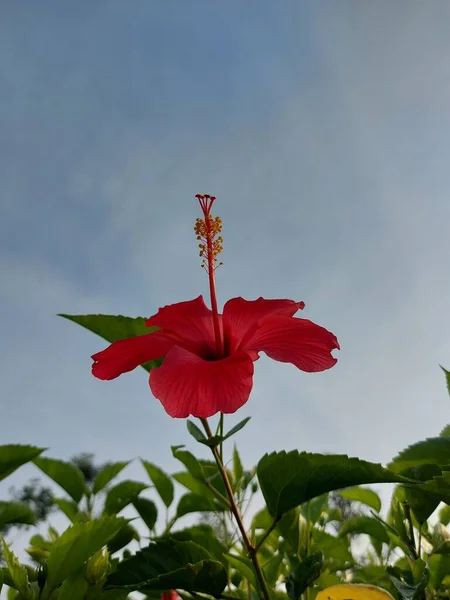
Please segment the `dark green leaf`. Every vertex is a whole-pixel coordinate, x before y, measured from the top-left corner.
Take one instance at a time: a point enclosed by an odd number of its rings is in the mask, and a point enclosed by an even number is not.
[[[224,556],[226,552],[226,549],[218,539],[214,530],[211,526],[204,524],[200,524],[170,533],[170,538],[179,541],[192,541],[208,551],[212,558],[221,562],[226,566],[226,561]]]
[[[60,460],[43,457],[34,459],[35,465],[40,469],[70,495],[74,501],[78,503],[81,499],[86,489],[84,476],[80,469],[72,463],[66,462]]]
[[[8,444],[10,445],[0,445],[0,481],[2,480],[15,471],[20,466],[34,459],[46,449],[27,445]]]
[[[100,314],[86,315],[74,315],[60,314],[60,316],[78,324],[101,337],[111,343],[119,340],[150,334],[159,329],[154,327],[145,327],[146,319],[141,317],[132,318],[119,315],[104,315]],[[145,370],[150,371],[152,368],[160,366],[162,359],[158,359],[141,365]]]
[[[414,563],[412,580],[407,581],[409,573],[405,573],[394,567],[387,567],[387,572],[391,581],[397,590],[400,596],[404,600],[419,600],[421,597],[428,583],[429,577],[429,570],[426,564],[423,560],[419,559]]]
[[[441,366],[441,368],[443,371],[445,375],[447,387],[447,389],[450,395],[450,371],[446,370],[445,368]]]
[[[301,512],[304,518],[308,521],[313,524],[317,522],[319,518],[326,506],[328,502],[328,494],[323,494],[303,504],[301,508]]]
[[[0,501],[0,530],[7,524],[34,524],[36,520],[36,517],[34,512],[29,505],[23,502],[4,502]]]
[[[187,419],[186,423],[188,431],[194,438],[195,440],[199,442],[203,442],[207,441],[207,439],[205,435],[197,425],[188,419]]]
[[[129,480],[126,480],[121,482],[109,490],[105,500],[104,513],[107,514],[116,514],[135,500],[143,490],[148,489],[147,485],[141,482]]]
[[[54,589],[64,580],[78,571],[88,558],[109,542],[126,523],[125,519],[113,516],[89,521],[77,523],[67,529],[53,544],[50,549],[50,554],[47,560],[48,573],[47,574],[46,588],[49,592]]]
[[[298,566],[286,579],[286,590],[290,600],[298,600],[301,595],[320,575],[323,569],[323,557],[321,551],[308,556],[300,562]]]
[[[224,508],[213,501],[215,500],[209,496],[189,493],[182,496],[179,501],[177,508],[177,518],[180,518],[185,515],[190,513],[199,512],[223,511]]]
[[[144,522],[146,524],[150,531],[152,531],[156,523],[157,519],[157,508],[155,504],[152,500],[146,498],[138,497],[133,500],[132,503],[135,508]]]
[[[140,537],[138,533],[130,524],[126,524],[121,528],[107,544],[108,550],[111,555],[128,545],[131,541],[135,540],[139,541]]]
[[[108,464],[99,471],[95,478],[92,490],[95,495],[106,487],[105,486],[109,484],[111,480],[117,476],[129,463],[131,461],[122,461],[124,462],[119,462]]]
[[[174,495],[174,487],[172,482],[168,475],[155,465],[142,459],[142,463],[146,470],[149,477],[153,483],[158,493],[166,506],[170,508]]]
[[[328,455],[292,452],[287,453],[283,451],[264,456],[257,465],[257,473],[262,492],[269,510],[273,516],[277,516],[311,499],[327,492],[356,485],[372,483],[390,483],[408,481],[399,475],[382,467],[381,465],[342,455]]]
[[[441,501],[433,495],[431,495],[425,491],[413,488],[404,487],[405,498],[417,520],[422,524],[426,521],[435,510]],[[424,482],[428,481],[441,474],[441,470],[436,464],[421,464],[407,469],[401,473],[404,476]]]
[[[359,502],[371,507],[378,512],[381,510],[381,500],[378,494],[374,491],[368,488],[355,487],[348,489],[342,490],[338,493],[342,498],[350,500]]]
[[[162,590],[173,589],[180,589],[189,592],[196,592],[208,594],[218,597],[226,586],[227,578],[225,570],[220,562],[211,560],[210,554],[203,548],[192,542],[181,542],[173,540],[159,540],[119,563],[116,571],[108,577],[106,587],[116,587],[144,591],[154,589]]]
[[[383,524],[379,520],[365,516],[358,517],[355,517],[343,522],[338,535],[343,536],[351,533],[366,534],[378,541],[384,543],[389,544],[390,539]]]

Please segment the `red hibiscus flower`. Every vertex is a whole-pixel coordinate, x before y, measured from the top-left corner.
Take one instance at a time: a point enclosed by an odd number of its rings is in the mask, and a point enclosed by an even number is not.
[[[216,237],[222,224],[208,214],[215,197],[200,196],[212,201],[205,204],[205,221],[197,220],[196,231],[199,239],[206,240],[200,246],[205,266],[209,274],[212,310],[207,307],[202,296],[192,300],[163,307],[146,322],[147,326],[160,328],[156,332],[115,342],[103,351],[93,355],[93,374],[100,379],[111,380],[143,363],[163,357],[163,365],[151,371],[149,382],[154,396],[159,399],[169,415],[182,418],[189,416],[207,418],[219,412],[233,413],[247,402],[251,391],[254,368],[253,364],[262,352],[277,361],[291,363],[305,372],[317,372],[331,368],[337,361],[331,354],[332,350],[340,348],[337,339],[332,333],[308,320],[293,317],[297,311],[304,308],[304,303],[285,299],[258,299],[251,302],[237,297],[224,304],[223,314],[218,314],[215,293],[214,273],[216,257],[221,248],[221,238]]]

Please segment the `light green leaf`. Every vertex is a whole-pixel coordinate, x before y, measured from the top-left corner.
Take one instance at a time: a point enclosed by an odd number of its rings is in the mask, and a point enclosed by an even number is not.
[[[358,516],[360,517],[355,517],[343,522],[338,534],[342,537],[343,536],[351,533],[362,534],[366,534],[379,542],[389,544],[390,539],[384,526],[379,520],[366,516]]]
[[[226,554],[225,558],[233,568],[237,570],[241,574],[243,578],[247,579],[252,586],[257,592],[259,589],[258,581],[252,562],[248,559],[241,556]]]
[[[8,445],[0,445],[0,481],[2,480],[15,471],[18,467],[34,459],[46,449],[28,445],[10,444]]]
[[[15,588],[19,591],[23,599],[24,600],[35,600],[35,593],[29,582],[27,569],[22,565],[20,563],[17,557],[9,548],[5,541],[3,539],[3,549],[8,571]]]
[[[450,395],[450,371],[446,370],[445,368],[441,366],[441,368],[443,371],[445,375],[447,387],[447,389]]]
[[[186,468],[192,476],[203,481],[204,477],[202,468],[199,462],[195,456],[190,452],[182,449],[181,450],[182,446],[172,446],[172,453],[174,457],[178,460],[183,463]]]
[[[71,496],[74,501],[78,503],[81,499],[86,490],[85,480],[82,472],[76,465],[56,459],[40,457],[34,460],[35,465],[54,481]]]
[[[78,324],[101,337],[111,343],[117,341],[142,335],[146,335],[158,330],[158,328],[152,327],[145,327],[146,318],[139,317],[135,318],[127,317],[119,315],[104,315],[100,314],[82,315],[74,315],[60,314],[60,316]],[[141,365],[147,372],[154,368],[160,366],[162,359],[158,359]]]
[[[168,475],[157,466],[147,461],[141,459],[143,465],[146,470],[149,477],[153,483],[158,493],[166,506],[170,508],[174,495],[174,487],[172,482]]]
[[[58,599],[63,600],[84,600],[88,597],[87,594],[89,587],[89,585],[85,578],[84,573],[78,573],[71,576],[64,581],[61,586],[58,590]]]
[[[113,516],[84,522],[79,522],[68,528],[53,544],[50,549],[50,553],[47,560],[47,569],[48,567],[46,586],[47,592],[50,592],[68,577],[76,573],[82,566],[88,558],[108,543],[127,522],[125,519]]]
[[[66,516],[71,522],[75,522],[79,520],[83,520],[83,513],[80,512],[77,502],[70,501],[63,498],[54,498],[53,501]]]
[[[126,480],[121,482],[109,490],[105,500],[104,511],[105,514],[117,514],[124,508],[133,502],[139,495],[142,491],[148,488],[148,485],[141,482],[129,480]]]
[[[381,465],[342,455],[325,455],[294,451],[287,453],[283,451],[266,455],[258,462],[257,473],[262,492],[270,513],[274,516],[278,516],[297,506],[311,499],[331,491],[362,484],[375,483],[390,483],[408,481],[399,475],[382,467]]]
[[[4,502],[0,501],[0,530],[7,524],[34,524],[36,520],[35,514],[28,504],[21,502]]]
[[[108,464],[99,471],[94,481],[92,490],[94,494],[96,494],[103,490],[110,482],[113,479],[128,465],[130,461],[122,461]]]
[[[353,488],[345,489],[338,492],[339,496],[345,499],[362,503],[372,508],[378,513],[381,509],[381,500],[378,494],[374,491],[372,489],[359,487],[355,487]]]

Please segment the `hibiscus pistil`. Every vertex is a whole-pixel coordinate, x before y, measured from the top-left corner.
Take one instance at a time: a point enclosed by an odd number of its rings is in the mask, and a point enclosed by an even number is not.
[[[218,359],[224,355],[224,347],[217,302],[215,278],[215,271],[222,263],[217,263],[217,257],[223,249],[223,239],[220,234],[222,230],[222,221],[220,217],[213,217],[211,214],[211,209],[216,197],[205,194],[197,194],[196,197],[199,201],[204,217],[204,218],[197,218],[194,229],[199,245],[200,250],[199,255],[202,259],[202,266],[208,273],[211,307],[215,338],[217,355]]]

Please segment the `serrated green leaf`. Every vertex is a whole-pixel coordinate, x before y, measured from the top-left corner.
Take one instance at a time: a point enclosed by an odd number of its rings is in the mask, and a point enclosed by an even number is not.
[[[136,529],[129,524],[126,524],[110,539],[107,545],[108,550],[111,555],[127,546],[131,541],[135,540],[139,541],[140,537]]]
[[[267,454],[258,462],[257,473],[260,486],[270,513],[274,516],[278,516],[297,506],[313,498],[331,491],[362,484],[403,482],[407,480],[399,475],[377,464],[342,455],[325,455],[294,451],[287,453],[283,451],[278,453]]]
[[[0,531],[6,524],[26,524],[31,525],[36,522],[36,515],[29,505],[23,502],[6,502],[0,501]]]
[[[120,315],[104,315],[100,314],[82,315],[74,315],[60,314],[60,316],[80,325],[111,343],[124,339],[150,334],[159,329],[154,327],[145,327],[146,318],[139,317],[133,318]],[[147,372],[154,368],[160,366],[162,359],[150,361],[141,365]]]
[[[159,540],[119,563],[116,571],[109,576],[106,583],[106,588],[115,587],[143,591],[154,589],[162,590],[173,589],[181,589],[191,593],[196,592],[208,594],[218,597],[225,588],[227,581],[225,569],[220,562],[211,560],[209,553],[203,548],[192,542],[181,542],[174,540]]]
[[[66,579],[78,572],[87,559],[109,542],[127,522],[125,519],[113,516],[84,522],[76,523],[70,527],[54,542],[50,549],[50,553],[47,560],[47,577],[45,589],[50,592]]]
[[[106,514],[117,514],[124,508],[133,502],[139,495],[142,491],[148,488],[148,485],[141,482],[130,480],[125,480],[110,489],[105,499],[104,512]]]
[[[321,551],[304,558],[297,567],[286,579],[286,591],[290,600],[298,600],[305,590],[314,583],[314,582],[320,575],[324,567],[323,562],[323,557]]]
[[[413,565],[413,577],[414,581],[412,583],[405,581],[404,574],[394,567],[387,567],[387,573],[394,586],[403,600],[419,600],[427,586],[429,579],[429,571],[428,567],[424,561],[418,558]]]
[[[122,461],[108,464],[99,471],[96,476],[93,486],[92,490],[94,494],[96,494],[103,490],[110,482],[113,479],[128,465],[130,461]]]
[[[441,368],[443,371],[445,375],[447,387],[448,392],[450,395],[450,371],[441,366]]]
[[[142,464],[146,470],[149,477],[153,483],[158,493],[166,506],[166,507],[170,507],[174,496],[174,487],[172,482],[168,475],[157,466],[147,461],[141,459]]]
[[[194,423],[191,420],[187,419],[186,424],[188,431],[196,441],[200,442],[204,442],[208,440],[207,439],[205,435],[199,427]]]
[[[381,510],[381,500],[378,494],[374,491],[368,488],[355,487],[353,488],[345,489],[338,492],[339,496],[345,499],[362,503],[372,508],[378,512]]]
[[[31,461],[41,454],[45,449],[29,445],[9,444],[7,445],[0,445],[0,481],[4,479],[22,465]]]
[[[410,488],[405,487],[404,492],[405,498],[418,522],[422,524],[430,517],[440,503],[440,499],[420,489]],[[407,469],[402,472],[403,475],[419,481],[427,482],[437,476],[441,475],[441,470],[436,464],[421,464]]]
[[[71,496],[74,501],[78,503],[81,499],[86,490],[85,479],[80,469],[72,463],[66,462],[56,459],[40,457],[33,460],[34,464]]]
[[[450,465],[450,437],[436,437],[424,440],[409,446],[397,455],[387,467],[399,474],[409,468],[424,464]]]
[[[204,524],[200,524],[170,533],[168,537],[173,540],[182,541],[191,541],[195,543],[208,551],[212,558],[219,561],[225,566],[227,562],[225,558],[226,549],[218,539],[214,530],[211,526]]]
[[[131,502],[150,531],[152,531],[156,523],[158,514],[156,504],[151,500],[146,498],[138,497]]]
[[[3,542],[3,550],[9,575],[14,585],[15,589],[17,589],[23,598],[23,600],[34,600],[35,596],[34,591],[29,582],[27,568],[23,565],[21,565],[17,557],[9,548],[4,539]]]

